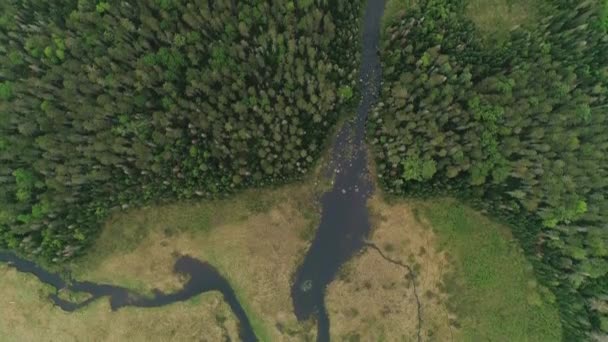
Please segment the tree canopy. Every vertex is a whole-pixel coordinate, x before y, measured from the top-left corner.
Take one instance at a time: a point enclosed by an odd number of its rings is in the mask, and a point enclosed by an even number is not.
[[[514,29],[506,41],[492,45],[484,41],[463,13],[464,1],[428,0],[423,1],[387,26],[382,53],[385,83],[382,92],[382,101],[370,123],[371,137],[383,186],[391,192],[399,194],[429,195],[448,192],[458,194],[511,222],[531,258],[535,259],[538,273],[558,296],[567,339],[582,338],[585,331],[608,331],[607,297],[608,293],[608,59],[608,36],[603,28],[606,10],[592,1],[555,1],[551,14],[533,26]]]
[[[315,1],[146,0],[126,1],[60,0],[9,0],[0,2],[0,222],[0,247],[6,247],[57,262],[75,255],[95,237],[100,222],[112,209],[178,197],[215,196],[245,187],[279,183],[299,177],[312,167],[325,143],[327,134],[341,112],[353,105],[358,59],[357,43],[360,1]]]

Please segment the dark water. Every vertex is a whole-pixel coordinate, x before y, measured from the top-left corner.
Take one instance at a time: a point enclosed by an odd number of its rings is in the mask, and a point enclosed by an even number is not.
[[[373,190],[369,176],[365,143],[365,123],[370,112],[378,97],[381,79],[381,71],[378,53],[378,47],[380,36],[380,23],[384,9],[384,0],[368,0],[364,14],[362,45],[362,62],[360,71],[362,100],[358,108],[356,118],[351,122],[345,124],[338,134],[332,153],[331,165],[335,168],[335,180],[332,190],[324,194],[321,200],[322,206],[322,218],[314,240],[303,262],[297,271],[292,291],[292,297],[296,316],[302,321],[314,315],[318,321],[318,341],[329,341],[329,321],[324,302],[325,287],[333,280],[341,265],[348,260],[364,246],[364,240],[368,235],[370,227],[366,203]]]
[[[58,290],[63,289],[90,294],[90,298],[80,303],[75,303],[61,299],[55,293],[49,297],[57,306],[66,311],[73,311],[88,305],[92,302],[102,297],[109,297],[112,310],[117,310],[127,306],[147,308],[152,307],[158,307],[181,301],[185,301],[202,293],[210,291],[218,291],[222,293],[224,298],[240,322],[240,336],[243,341],[257,341],[251,325],[233,290],[228,282],[219,273],[214,267],[189,256],[181,256],[174,265],[174,272],[189,276],[189,280],[180,291],[170,293],[156,292],[153,297],[146,297],[135,293],[123,287],[89,282],[72,281],[66,282],[61,276],[49,272],[30,261],[22,259],[11,253],[0,251],[0,262],[5,262],[14,267],[19,271],[33,274],[42,282],[52,286]]]
[[[384,8],[384,0],[368,0],[364,14],[362,45],[362,62],[360,72],[362,99],[359,105],[356,118],[342,127],[338,134],[332,153],[330,165],[335,173],[335,180],[332,190],[322,196],[322,216],[319,228],[305,259],[298,269],[292,291],[292,296],[296,315],[301,321],[316,315],[318,322],[318,341],[329,341],[329,321],[324,302],[325,287],[333,280],[341,265],[348,260],[365,245],[364,240],[369,233],[370,227],[366,202],[373,190],[368,171],[365,143],[365,125],[367,117],[378,97],[381,79],[380,61],[377,53],[380,34],[380,23]],[[65,311],[75,311],[102,297],[108,297],[113,311],[127,306],[138,307],[158,307],[189,299],[207,291],[220,291],[240,322],[240,336],[243,341],[257,341],[252,327],[231,286],[213,266],[188,256],[181,256],[174,266],[174,272],[190,276],[189,280],[180,291],[173,293],[156,292],[152,298],[140,295],[122,287],[74,280],[67,282],[60,276],[49,272],[30,261],[22,259],[11,253],[0,251],[0,262],[8,263],[19,271],[33,274],[42,282],[57,288],[90,294],[90,298],[80,303],[66,301],[54,294],[49,298]]]

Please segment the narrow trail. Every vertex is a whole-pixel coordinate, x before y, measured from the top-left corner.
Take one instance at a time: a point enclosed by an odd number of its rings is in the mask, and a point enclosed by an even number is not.
[[[374,250],[378,252],[381,257],[390,263],[391,263],[407,270],[406,278],[409,280],[413,287],[413,290],[417,305],[417,314],[418,318],[417,333],[417,338],[418,342],[422,341],[421,333],[422,323],[422,306],[420,301],[416,284],[416,275],[412,268],[409,265],[405,264],[398,260],[395,260],[385,255],[379,247],[374,244],[370,242],[365,242],[365,246]]]

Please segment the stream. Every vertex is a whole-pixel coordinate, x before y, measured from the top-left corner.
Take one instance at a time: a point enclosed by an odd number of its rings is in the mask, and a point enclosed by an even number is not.
[[[366,120],[378,97],[381,84],[381,68],[378,53],[381,20],[384,10],[384,0],[367,0],[362,27],[362,57],[360,71],[360,85],[362,99],[358,107],[356,117],[344,125],[338,133],[331,154],[330,164],[334,169],[334,182],[332,190],[324,194],[321,199],[322,209],[321,221],[314,239],[303,262],[297,270],[292,290],[292,298],[296,316],[300,321],[316,317],[318,326],[317,341],[324,342],[329,340],[329,319],[324,300],[326,287],[335,277],[341,266],[365,246],[365,240],[369,234],[370,228],[367,200],[373,192],[373,186],[369,175],[367,153],[365,142]]]
[[[62,299],[56,293],[49,296],[53,303],[65,311],[71,312],[84,307],[96,300],[103,297],[109,297],[111,309],[116,310],[128,306],[145,308],[165,306],[176,302],[185,301],[205,292],[212,291],[220,291],[239,322],[239,336],[244,341],[257,341],[252,326],[229,283],[213,266],[186,255],[179,257],[174,266],[174,272],[180,274],[187,275],[189,279],[180,291],[172,293],[164,293],[156,290],[153,297],[149,297],[140,295],[120,286],[93,283],[85,281],[81,282],[75,280],[67,281],[57,274],[52,273],[44,269],[33,262],[23,259],[9,252],[0,251],[0,262],[7,263],[18,271],[35,275],[40,281],[53,287],[57,290],[66,289],[76,292],[88,293],[91,297],[79,303],[72,302]]]
[[[334,174],[333,189],[321,197],[322,211],[320,226],[303,262],[297,270],[292,291],[292,297],[296,316],[300,320],[316,317],[318,324],[317,340],[322,342],[329,341],[329,320],[324,301],[326,287],[335,277],[341,266],[365,246],[365,240],[370,230],[367,200],[372,195],[373,187],[369,175],[365,138],[366,120],[378,97],[381,81],[381,71],[378,53],[381,20],[384,9],[384,0],[367,0],[363,22],[362,53],[360,76],[362,98],[355,118],[345,124],[339,131],[331,152],[330,165]],[[147,297],[120,286],[73,280],[67,281],[59,275],[48,271],[30,261],[21,258],[9,252],[0,251],[0,262],[7,263],[19,271],[35,275],[40,281],[53,287],[57,290],[65,289],[89,294],[90,298],[77,303],[61,299],[57,293],[51,295],[50,300],[65,311],[73,311],[82,308],[103,297],[108,297],[113,311],[125,307],[157,307],[187,300],[207,291],[220,291],[239,321],[239,333],[242,341],[257,341],[250,322],[229,283],[214,267],[189,256],[181,256],[174,265],[174,272],[188,276],[188,280],[181,290],[170,294],[156,291],[153,296]]]

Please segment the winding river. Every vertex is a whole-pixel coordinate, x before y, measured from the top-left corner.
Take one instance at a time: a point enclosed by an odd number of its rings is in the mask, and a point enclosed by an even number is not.
[[[329,341],[329,320],[324,301],[326,287],[333,280],[342,264],[365,246],[364,240],[368,236],[370,229],[367,201],[373,190],[372,182],[369,178],[367,152],[365,145],[366,120],[373,106],[377,100],[381,84],[381,68],[378,53],[381,20],[384,10],[384,0],[368,0],[363,21],[362,56],[360,75],[362,98],[355,118],[343,126],[339,132],[331,156],[331,163],[335,173],[333,188],[321,197],[322,211],[320,226],[303,262],[298,269],[292,289],[292,296],[295,313],[299,320],[304,320],[316,315],[318,326],[317,341]]]
[[[214,267],[189,256],[181,256],[174,265],[174,272],[189,276],[189,279],[182,289],[173,293],[163,293],[157,290],[153,297],[146,297],[119,286],[72,280],[67,281],[57,274],[51,273],[32,262],[18,257],[12,253],[0,251],[0,262],[5,262],[19,271],[35,275],[40,281],[53,287],[58,290],[63,289],[90,294],[89,298],[79,303],[70,302],[60,298],[57,294],[53,294],[49,297],[55,304],[65,311],[71,312],[88,305],[99,298],[108,297],[110,301],[111,309],[116,310],[127,306],[147,308],[152,307],[159,307],[181,301],[185,301],[202,293],[210,291],[220,291],[226,301],[239,321],[239,334],[241,339],[248,342],[257,340],[250,322],[229,283]]]
[[[365,126],[367,117],[378,97],[381,80],[381,70],[377,51],[380,38],[380,24],[384,8],[384,0],[368,0],[363,21],[362,54],[360,73],[362,98],[355,118],[343,126],[337,136],[331,154],[331,166],[335,174],[333,189],[322,196],[322,216],[319,228],[303,262],[297,270],[292,290],[292,297],[296,316],[301,320],[316,316],[318,323],[317,341],[329,341],[329,320],[324,301],[326,287],[335,277],[341,265],[365,246],[364,241],[370,230],[369,218],[366,203],[373,190],[372,183],[369,178],[367,154],[365,143]],[[65,279],[9,252],[0,251],[0,262],[7,263],[21,272],[34,274],[41,281],[59,290],[63,289],[90,294],[90,298],[78,303],[67,301],[54,294],[49,298],[64,311],[73,311],[86,306],[103,297],[109,297],[112,311],[125,307],[158,307],[181,301],[185,301],[204,292],[220,291],[240,323],[240,338],[244,341],[257,341],[252,326],[228,281],[211,265],[188,256],[181,256],[174,265],[174,272],[189,276],[189,280],[180,291],[172,293],[157,292],[151,297],[147,297],[120,286]]]

